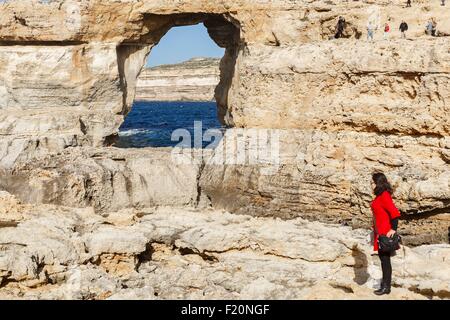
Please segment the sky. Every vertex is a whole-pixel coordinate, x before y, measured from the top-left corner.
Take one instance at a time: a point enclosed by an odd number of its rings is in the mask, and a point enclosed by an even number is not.
[[[204,25],[202,23],[197,25],[192,26],[174,27],[162,38],[158,45],[153,48],[147,61],[147,66],[151,67],[163,64],[172,64],[182,62],[194,57],[217,57],[221,58],[224,54],[224,49],[217,46],[214,41],[210,38]]]

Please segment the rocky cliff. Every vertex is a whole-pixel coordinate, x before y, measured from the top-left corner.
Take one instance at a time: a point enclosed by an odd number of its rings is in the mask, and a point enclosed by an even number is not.
[[[448,231],[450,227],[450,49],[450,7],[440,7],[440,1],[415,1],[413,8],[406,8],[403,1],[337,1],[182,0],[178,1],[114,0],[49,1],[25,0],[0,2],[0,188],[22,201],[31,220],[16,220],[25,214],[19,209],[15,218],[0,224],[0,236],[8,240],[0,252],[0,287],[11,283],[13,296],[24,293],[13,286],[33,288],[42,282],[70,285],[67,266],[73,266],[79,277],[90,283],[96,278],[114,292],[123,286],[113,278],[105,282],[104,270],[119,263],[136,276],[133,289],[146,286],[135,272],[141,262],[150,260],[149,270],[174,259],[180,262],[178,272],[182,273],[183,253],[202,264],[205,259],[230,262],[224,273],[244,267],[255,274],[268,270],[260,280],[241,274],[255,283],[230,282],[228,273],[217,280],[226,287],[213,287],[218,295],[236,292],[241,297],[255,297],[273,292],[286,292],[282,283],[269,278],[273,269],[263,269],[285,257],[292,258],[279,278],[289,279],[291,270],[309,270],[305,263],[312,260],[324,266],[328,290],[334,278],[329,275],[342,269],[352,284],[372,285],[368,278],[348,277],[354,270],[347,267],[354,246],[330,236],[334,227],[323,225],[327,232],[319,233],[329,244],[315,259],[284,246],[305,231],[308,252],[318,240],[313,234],[317,221],[359,228],[370,229],[371,173],[375,170],[385,171],[395,188],[394,199],[402,212],[401,231],[407,244],[422,258],[407,260],[416,254],[403,256],[401,263],[409,263],[414,270],[431,270],[436,283],[425,274],[411,273],[398,282],[401,287],[446,298],[450,289],[439,284],[448,283]],[[204,23],[213,41],[226,50],[220,64],[220,80],[214,92],[220,120],[229,128],[215,151],[187,151],[185,162],[175,162],[172,150],[120,150],[110,147],[135,98],[138,78],[149,53],[171,27]],[[159,215],[146,224],[156,227],[135,233],[135,216],[131,228],[106,229],[108,214],[119,215],[161,205],[183,210],[212,211],[224,225],[236,218],[248,231],[228,233],[233,241],[222,243],[213,236],[207,246],[197,236],[215,228],[208,217],[171,232],[170,216]],[[277,223],[276,217],[287,221],[281,227],[298,229],[288,238],[276,233],[276,241],[256,232],[254,242],[241,247],[252,225]],[[35,260],[43,242],[48,244],[45,223],[53,223],[63,240],[52,242],[57,248]],[[440,37],[426,36],[424,26],[431,16],[437,20]],[[324,274],[305,271],[305,289],[318,285]],[[342,39],[333,39],[335,22],[341,14],[347,20]],[[372,43],[364,40],[367,21],[379,27]],[[401,39],[397,29],[402,19],[409,23],[407,39]],[[219,264],[203,273],[206,284],[218,273]],[[381,28],[388,21],[393,32],[384,40]],[[288,292],[296,297],[308,296],[301,287]],[[258,264],[268,251],[273,255],[267,264]],[[165,270],[161,275],[167,279],[176,274]],[[432,257],[445,264],[424,263]],[[221,210],[237,215],[220,217]],[[125,233],[107,242],[116,231]],[[255,258],[240,256],[242,249]],[[89,293],[76,293],[80,298],[90,297]],[[169,246],[153,248],[155,242]],[[358,247],[365,244],[355,236]],[[33,231],[37,238],[25,238]],[[198,287],[211,290],[204,282]],[[182,240],[180,230],[188,234]],[[94,284],[88,291],[97,292]],[[46,274],[56,277],[49,281]]]
[[[219,69],[220,59],[208,58],[194,58],[185,62],[171,65],[166,65],[144,69],[138,79],[136,86],[136,93],[135,100],[142,101],[213,101],[215,89],[220,80],[220,71]]]

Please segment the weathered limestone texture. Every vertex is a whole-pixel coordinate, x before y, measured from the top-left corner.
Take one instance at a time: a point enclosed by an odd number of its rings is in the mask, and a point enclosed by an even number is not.
[[[333,262],[351,257],[353,246],[334,234],[350,235],[350,229],[317,231],[326,240],[315,257],[308,256],[317,237],[308,235],[298,253],[286,233],[248,232],[246,221],[257,226],[261,221],[304,232],[319,224],[304,219],[368,228],[371,224],[369,202],[371,198],[370,175],[375,170],[384,170],[395,186],[394,199],[404,214],[400,229],[408,245],[434,244],[407,250],[406,259],[419,268],[407,271],[397,285],[425,294],[448,298],[448,245],[450,217],[450,9],[441,7],[438,0],[415,1],[413,8],[405,8],[403,0],[336,1],[189,0],[57,0],[51,1],[23,0],[0,2],[0,187],[25,203],[28,210],[13,212],[14,219],[0,226],[0,236],[9,243],[0,252],[0,276],[13,286],[7,295],[24,293],[13,282],[29,281],[30,289],[49,282],[41,266],[51,266],[48,272],[57,284],[60,276],[69,280],[48,297],[131,297],[135,294],[152,297],[153,289],[164,297],[203,297],[203,290],[187,295],[186,287],[203,288],[213,297],[312,297],[319,295],[302,284],[286,291],[286,283],[294,283],[300,269],[319,292],[338,291],[353,269]],[[140,73],[151,50],[171,27],[204,23],[213,41],[226,50],[220,65],[220,80],[215,90],[219,118],[229,129],[216,152],[200,155],[195,163],[174,163],[171,149],[118,150],[111,148],[123,120],[132,107]],[[264,161],[250,164],[218,163],[211,161],[227,147],[233,156],[240,152],[229,147],[242,129],[269,129],[279,133],[276,148],[280,155],[275,171],[268,175]],[[247,216],[225,215],[222,227],[215,217],[188,213],[181,225],[171,224],[167,212],[146,217],[140,222],[115,229],[97,215],[163,205],[194,208],[206,207]],[[131,279],[138,291],[122,290],[117,278],[104,272],[104,268],[127,276],[139,263],[147,270]],[[229,229],[230,243],[207,232],[224,227],[235,219],[247,227],[240,234],[238,226]],[[341,39],[333,39],[335,23],[341,14],[348,21]],[[439,38],[425,35],[426,21],[433,16],[438,24]],[[366,41],[366,27],[368,20],[379,27],[373,42]],[[398,27],[402,19],[410,24],[406,39],[401,39]],[[217,258],[227,260],[231,269],[220,270],[221,265],[208,262]],[[140,223],[162,226],[153,233],[142,231]],[[246,145],[241,151],[262,150],[269,144]],[[49,250],[39,255],[43,241],[54,237]],[[278,281],[279,263],[285,268],[288,281]],[[356,297],[368,293],[362,289],[344,287]],[[382,29],[388,20],[392,33],[383,40]],[[154,273],[155,263],[174,267]],[[322,270],[309,262],[329,261]],[[206,244],[196,236],[200,233],[212,238]],[[72,290],[76,278],[83,282],[80,290]],[[336,280],[337,284],[313,282],[317,279]],[[40,298],[41,290],[24,294]],[[188,258],[198,262],[186,269]],[[279,222],[274,217],[294,220]],[[168,287],[157,288],[156,282]],[[347,276],[338,276],[341,269]]]
[[[7,193],[1,193],[0,218],[9,222],[9,226],[0,226],[0,284],[0,297],[7,299],[376,299],[371,290],[377,285],[381,276],[378,257],[372,255],[366,231],[338,225],[325,225],[318,222],[309,222],[300,218],[288,221],[270,218],[257,218],[212,210],[201,212],[170,207],[130,209],[98,215],[90,208],[79,209],[50,205],[23,205]],[[450,245],[435,245],[412,248],[405,247],[393,258],[394,286],[392,294],[381,298],[394,299],[432,299],[450,298]]]
[[[140,101],[214,101],[215,90],[220,80],[220,70],[219,68],[220,60],[212,58],[194,58],[185,62],[172,65],[166,65],[144,69],[140,75],[136,87],[136,93],[135,100]]]

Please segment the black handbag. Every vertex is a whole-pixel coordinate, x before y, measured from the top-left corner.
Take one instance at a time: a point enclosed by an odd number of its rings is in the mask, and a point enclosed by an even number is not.
[[[379,251],[387,253],[391,253],[399,249],[400,249],[401,237],[396,232],[392,237],[388,237],[384,235],[379,235],[378,239],[378,243]]]

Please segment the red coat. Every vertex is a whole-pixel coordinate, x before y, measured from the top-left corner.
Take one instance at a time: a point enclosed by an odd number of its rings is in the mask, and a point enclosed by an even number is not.
[[[390,194],[388,191],[384,191],[383,193],[378,196],[372,201],[371,206],[373,217],[374,241],[374,250],[377,251],[378,249],[378,235],[386,235],[391,229],[391,225],[390,220],[400,217],[400,213],[393,202]]]

